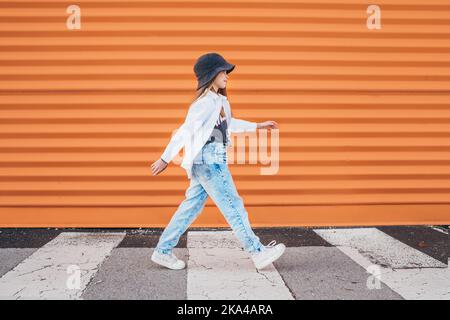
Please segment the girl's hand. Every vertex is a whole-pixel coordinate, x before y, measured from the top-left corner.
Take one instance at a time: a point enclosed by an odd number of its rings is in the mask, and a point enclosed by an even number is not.
[[[168,164],[162,160],[160,159],[156,160],[151,166],[152,172],[153,175],[157,175],[166,169],[166,168]]]
[[[278,123],[274,121],[265,121],[267,122],[258,123],[257,126],[258,129],[278,129]]]

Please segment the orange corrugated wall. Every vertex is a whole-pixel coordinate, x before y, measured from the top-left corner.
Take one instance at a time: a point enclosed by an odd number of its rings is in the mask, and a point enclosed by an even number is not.
[[[196,58],[206,52],[217,51],[237,66],[228,83],[229,98],[235,117],[255,121],[276,120],[280,126],[280,168],[277,175],[260,175],[261,164],[229,165],[254,226],[448,224],[450,212],[450,6],[449,0],[380,0],[382,29],[370,31],[366,25],[368,1],[352,0],[267,1],[263,0],[191,1],[96,0],[66,1],[6,1],[0,0],[0,227],[140,227],[165,226],[184,196],[188,183],[184,169],[172,164],[161,176],[151,176],[150,164],[161,154],[173,131],[182,123],[196,83],[192,68]],[[228,226],[211,199],[193,226]],[[81,30],[68,30],[66,8],[74,3],[81,7]]]

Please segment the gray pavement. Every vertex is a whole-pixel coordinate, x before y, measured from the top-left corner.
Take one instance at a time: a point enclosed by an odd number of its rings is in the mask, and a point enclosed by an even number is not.
[[[187,269],[174,271],[154,264],[150,259],[153,249],[149,248],[117,248],[112,251],[112,255],[107,258],[91,281],[89,285],[82,295],[82,299],[147,299],[162,300],[166,299],[175,300],[187,299],[187,290],[186,285]],[[174,253],[181,259],[186,260],[188,252],[186,248],[175,248]]]
[[[147,299],[151,300],[220,299],[247,299],[346,300],[450,299],[450,274],[448,266],[449,240],[447,229],[424,226],[399,227],[335,228],[254,228],[264,245],[274,239],[287,245],[286,252],[266,270],[256,270],[249,257],[228,229],[191,228],[184,234],[173,253],[188,263],[185,270],[170,270],[153,263],[150,258],[162,229],[0,229],[0,299]]]

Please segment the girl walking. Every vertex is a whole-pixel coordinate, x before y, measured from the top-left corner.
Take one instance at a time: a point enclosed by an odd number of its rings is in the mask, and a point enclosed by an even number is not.
[[[184,122],[173,136],[160,158],[152,164],[152,175],[159,175],[184,146],[184,156],[181,166],[186,170],[190,184],[185,193],[186,197],[179,206],[161,235],[152,255],[151,260],[170,269],[184,269],[186,264],[175,256],[172,250],[177,244],[182,235],[203,209],[208,196],[210,196],[221,212],[244,248],[249,254],[256,268],[260,269],[270,264],[281,256],[285,249],[285,245],[281,243],[277,245],[275,240],[264,246],[251,228],[247,213],[242,200],[238,193],[228,167],[226,149],[227,145],[231,145],[229,134],[235,132],[252,132],[259,128],[264,129],[278,128],[278,124],[274,121],[268,121],[259,123],[233,118],[226,92],[226,86],[228,75],[235,67],[217,53],[208,53],[199,57],[193,67],[198,81],[197,88],[197,97],[190,106]]]

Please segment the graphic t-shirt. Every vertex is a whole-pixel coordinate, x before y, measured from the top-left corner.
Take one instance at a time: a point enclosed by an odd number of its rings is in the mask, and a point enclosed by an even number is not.
[[[226,132],[227,128],[227,124],[226,117],[224,116],[222,117],[219,113],[219,117],[215,125],[210,137],[207,141],[206,144],[214,141],[215,142],[219,142],[226,143],[227,139]]]

